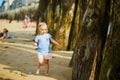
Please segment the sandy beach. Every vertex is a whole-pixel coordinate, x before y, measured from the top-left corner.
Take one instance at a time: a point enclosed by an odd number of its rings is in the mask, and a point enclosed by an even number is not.
[[[0,30],[1,32],[3,28],[7,28],[8,29],[11,36],[16,36],[16,38],[11,39],[7,39],[0,41],[0,80],[71,80],[72,73],[72,69],[69,67],[68,66],[70,60],[73,53],[72,51],[52,51],[53,59],[50,60],[50,66],[49,75],[47,76],[45,76],[45,70],[44,66],[42,66],[40,71],[40,75],[35,75],[35,74],[37,67],[37,52],[36,47],[33,46],[33,40],[35,36],[34,37],[35,31],[37,29],[33,28],[22,28],[23,24],[23,22],[22,21],[16,22],[18,21],[13,21],[10,24],[8,20],[0,20]]]

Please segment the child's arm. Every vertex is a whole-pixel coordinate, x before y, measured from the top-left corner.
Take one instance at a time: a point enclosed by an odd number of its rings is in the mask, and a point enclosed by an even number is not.
[[[38,43],[37,36],[34,36],[36,37],[32,40],[34,41],[33,46],[37,46],[38,45],[37,41]]]
[[[51,37],[50,41],[55,44],[59,47],[60,47],[60,44],[52,38]]]

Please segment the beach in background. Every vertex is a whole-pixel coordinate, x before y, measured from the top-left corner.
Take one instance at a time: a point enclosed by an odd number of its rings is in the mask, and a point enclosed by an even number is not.
[[[3,28],[7,28],[9,31],[9,35],[11,36],[15,36],[15,38],[11,39],[5,39],[1,41],[0,42],[0,80],[71,80],[72,74],[72,70],[68,65],[73,53],[72,51],[52,51],[53,58],[54,59],[50,60],[50,65],[49,76],[45,76],[45,70],[44,66],[42,66],[40,71],[40,75],[35,75],[35,74],[37,67],[37,52],[36,47],[33,46],[33,41],[35,33],[36,28],[23,28],[23,21],[18,21],[20,22],[14,21],[13,20],[10,24],[9,21],[10,20],[0,20],[0,30],[1,32]]]

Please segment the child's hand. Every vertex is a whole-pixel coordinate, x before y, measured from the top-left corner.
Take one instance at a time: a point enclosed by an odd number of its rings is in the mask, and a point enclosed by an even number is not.
[[[37,46],[37,45],[36,41],[33,45],[33,46]]]
[[[62,47],[59,43],[58,47],[61,51]]]

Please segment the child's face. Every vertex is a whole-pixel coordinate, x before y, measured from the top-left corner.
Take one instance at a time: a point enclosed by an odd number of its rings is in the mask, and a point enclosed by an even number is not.
[[[40,35],[41,34],[43,34],[47,33],[48,30],[47,27],[43,27],[45,26],[39,28]]]

